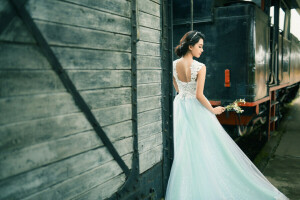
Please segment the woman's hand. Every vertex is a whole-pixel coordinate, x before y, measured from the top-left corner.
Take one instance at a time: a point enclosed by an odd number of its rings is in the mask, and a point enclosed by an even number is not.
[[[220,114],[226,110],[225,107],[220,106],[216,106],[218,107],[213,108],[214,112],[215,115],[219,115]]]

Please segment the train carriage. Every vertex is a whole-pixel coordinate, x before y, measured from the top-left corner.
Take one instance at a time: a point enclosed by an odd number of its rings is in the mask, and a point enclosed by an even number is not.
[[[164,197],[173,157],[172,118],[172,101],[175,94],[172,85],[172,61],[175,57],[173,50],[182,35],[189,30],[196,29],[202,31],[206,36],[204,47],[205,52],[199,59],[208,66],[205,88],[205,93],[212,105],[224,105],[238,98],[246,98],[245,112],[239,116],[239,123],[234,121],[237,116],[231,112],[217,117],[233,138],[248,133],[258,121],[262,123],[267,136],[270,137],[280,116],[279,106],[294,97],[299,87],[300,75],[300,54],[299,39],[289,32],[290,26],[290,9],[300,9],[299,0],[283,1],[255,1],[251,2],[235,1],[124,0],[100,1],[78,0],[1,0],[0,5],[0,195],[0,199],[157,199]],[[283,32],[279,30],[279,11],[281,7],[285,12],[285,24]],[[270,8],[274,8],[274,23],[270,22]],[[231,127],[238,127],[238,135],[231,131]]]

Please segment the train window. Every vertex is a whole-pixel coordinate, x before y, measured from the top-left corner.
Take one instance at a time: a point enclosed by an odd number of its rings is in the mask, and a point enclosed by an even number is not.
[[[284,29],[285,13],[283,9],[281,8],[280,7],[279,16],[279,27],[280,31],[283,31]],[[274,6],[270,7],[270,12],[271,22],[271,26],[275,25],[274,24]]]
[[[274,6],[270,7],[270,12],[271,22],[271,26],[275,25],[274,24]]]
[[[282,32],[284,29],[284,25],[285,17],[285,13],[282,8],[280,8],[279,15],[279,28]]]
[[[291,25],[290,32],[295,36],[299,39],[298,40],[300,39],[300,16],[298,12],[297,13],[296,9],[291,9]]]

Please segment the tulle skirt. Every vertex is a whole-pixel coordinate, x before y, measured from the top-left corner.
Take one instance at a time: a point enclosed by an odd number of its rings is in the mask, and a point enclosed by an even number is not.
[[[227,133],[219,122],[216,116],[205,107],[195,98],[184,98],[177,95],[173,103],[174,109],[174,158],[167,187],[165,199],[170,200],[259,200],[289,199],[271,184],[237,145]]]

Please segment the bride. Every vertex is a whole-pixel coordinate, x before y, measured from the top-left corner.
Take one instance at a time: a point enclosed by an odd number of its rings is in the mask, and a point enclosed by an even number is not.
[[[173,103],[174,109],[174,157],[166,192],[165,200],[262,200],[289,199],[270,183],[249,159],[225,131],[215,116],[225,111],[225,108],[220,106],[213,108],[203,93],[206,73],[206,66],[202,63],[192,59],[194,57],[199,58],[203,52],[204,36],[201,32],[193,31],[188,31],[182,38],[179,45],[175,49],[175,53],[181,58],[173,61],[173,83],[176,90],[179,94],[175,98]]]

